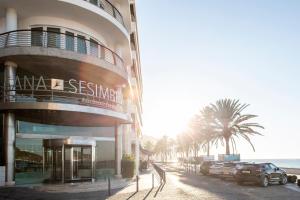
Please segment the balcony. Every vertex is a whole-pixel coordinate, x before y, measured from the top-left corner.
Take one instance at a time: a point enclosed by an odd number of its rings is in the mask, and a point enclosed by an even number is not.
[[[117,8],[116,8],[107,0],[84,0],[102,9],[107,13],[117,20],[119,23],[123,25],[126,30],[126,27],[124,23],[123,17]]]
[[[125,109],[122,99],[115,93],[113,97],[99,94],[91,94],[87,88],[72,82],[72,86],[69,81],[45,78],[43,76],[37,77],[32,76],[24,79],[18,77],[14,85],[4,87],[0,86],[0,111],[13,110],[18,116],[20,120],[25,119],[33,122],[64,125],[77,125],[79,124],[87,126],[112,126],[117,121],[124,123],[130,123],[131,120]],[[86,88],[80,91],[74,91],[74,85],[76,88]],[[63,81],[61,88],[56,88],[60,81]],[[52,81],[58,81],[54,85]]]
[[[69,67],[68,73],[80,72],[81,76],[85,76],[85,78],[102,79],[105,81],[111,81],[111,84],[126,84],[128,77],[127,71],[122,58],[112,50],[92,39],[86,39],[85,37],[78,35],[76,36],[72,33],[67,32],[65,33],[32,29],[33,30],[18,30],[0,34],[0,60],[2,58],[15,56],[15,60],[21,57],[19,63],[23,63],[24,67],[28,67],[31,63],[36,64],[38,62],[44,66],[56,63],[56,66],[52,67],[48,66],[47,70],[54,72],[64,66],[66,71]],[[28,55],[32,56],[27,59],[23,57]],[[33,70],[40,70],[35,66]],[[34,60],[33,60],[34,56],[38,57]]]

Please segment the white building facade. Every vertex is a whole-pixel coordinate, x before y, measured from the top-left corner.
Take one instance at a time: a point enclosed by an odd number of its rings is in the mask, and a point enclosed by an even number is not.
[[[90,180],[94,180],[112,175],[121,176],[121,159],[124,154],[135,156],[136,168],[139,169],[139,151],[142,121],[142,82],[135,5],[135,0],[0,0],[0,82],[1,86],[0,97],[0,153],[0,165],[5,167],[5,181],[6,185],[47,182],[66,182]]]

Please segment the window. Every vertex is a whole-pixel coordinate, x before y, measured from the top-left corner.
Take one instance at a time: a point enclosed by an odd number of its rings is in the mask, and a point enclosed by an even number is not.
[[[98,0],[90,0],[90,4],[91,3],[98,6]]]
[[[84,36],[78,35],[77,38],[77,52],[85,54],[87,53],[86,47],[86,43],[85,38]]]
[[[47,31],[47,39],[48,45],[46,46],[50,47],[55,48],[60,48],[60,29],[58,28],[49,28],[48,26]]]
[[[91,55],[98,57],[98,42],[92,39],[90,39],[90,51]]]
[[[73,33],[66,31],[66,50],[73,51],[74,51],[74,33]]]
[[[43,27],[38,27],[34,28],[31,28],[31,45],[34,46],[43,46]]]
[[[270,168],[274,170],[277,168],[275,165],[271,164],[269,164]]]

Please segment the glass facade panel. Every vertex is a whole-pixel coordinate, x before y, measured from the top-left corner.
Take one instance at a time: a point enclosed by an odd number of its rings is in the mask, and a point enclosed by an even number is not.
[[[60,46],[60,29],[58,28],[49,28],[48,26],[47,31],[47,43],[48,45],[46,46],[53,48],[60,48],[61,44]]]
[[[16,184],[40,183],[44,181],[46,179],[50,177],[50,172],[46,166],[45,169],[46,169],[43,174],[43,144],[42,139],[27,139],[17,138],[16,143],[16,150],[15,154],[16,158],[16,163],[15,172]]]
[[[98,0],[90,0],[90,4],[91,3],[95,5],[98,5]]]
[[[41,27],[37,27],[35,28],[31,28],[32,32],[31,33],[31,45],[34,46],[43,46],[43,28]]]
[[[106,141],[98,141],[96,142],[95,155],[96,156],[95,159],[96,163],[95,164],[96,172],[95,170],[96,178],[99,179],[104,178],[109,176],[113,176],[115,171],[115,145],[114,141],[110,142]]]
[[[72,33],[67,31],[66,34],[66,50],[73,51],[74,51],[74,33]]]
[[[77,52],[79,53],[86,54],[87,52],[86,45],[86,41],[84,36],[78,35],[77,38]]]
[[[76,136],[80,136],[99,137],[114,137],[114,127],[85,127],[67,126],[63,126],[51,125],[34,123],[21,121],[18,121],[18,128],[17,132],[19,133],[26,134],[26,133],[31,134],[54,135]]]
[[[90,49],[91,55],[98,57],[98,42],[94,40],[91,39],[90,42]]]

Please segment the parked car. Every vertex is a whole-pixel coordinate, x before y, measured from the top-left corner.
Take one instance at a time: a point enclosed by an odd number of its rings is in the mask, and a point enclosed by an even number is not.
[[[224,163],[220,162],[218,163],[216,163],[210,166],[209,171],[209,175],[218,176],[223,175],[223,171]]]
[[[209,170],[212,165],[216,163],[216,161],[204,161],[200,166],[200,171],[203,175],[207,175],[209,174]]]
[[[264,187],[266,187],[272,182],[278,182],[283,185],[287,183],[287,175],[285,171],[279,168],[273,164],[271,163],[250,164],[248,163],[249,164],[245,164],[241,167],[242,168],[237,170],[236,176],[235,176],[237,183],[241,184],[244,182],[254,182],[259,184]]]
[[[223,171],[222,176],[224,178],[234,178],[236,174],[238,169],[241,169],[244,164],[246,164],[246,162],[225,162],[223,168],[222,167]]]

